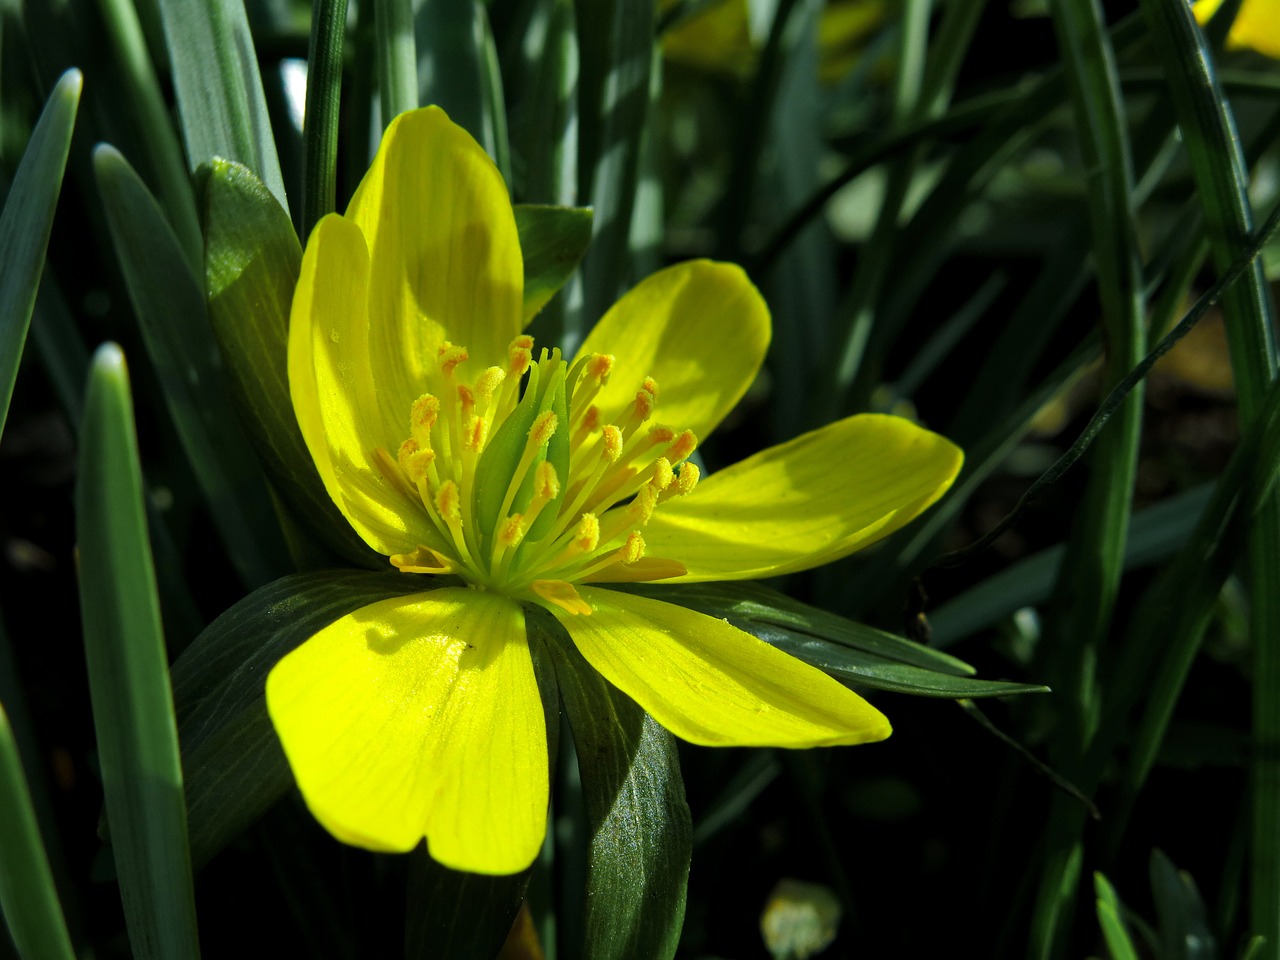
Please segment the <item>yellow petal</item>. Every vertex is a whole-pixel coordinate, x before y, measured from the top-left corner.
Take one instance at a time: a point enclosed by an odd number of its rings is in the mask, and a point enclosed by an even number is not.
[[[553,610],[587,661],[609,681],[633,699],[672,733],[692,743],[714,746],[766,746],[799,747],[870,742],[883,739],[892,731],[887,719],[862,698],[818,670],[723,621],[672,604],[599,588],[581,587],[581,594],[593,608],[591,616],[573,616]]]
[[[288,353],[290,391],[300,429],[328,493],[361,537],[375,550],[386,555],[412,552],[419,542],[432,536],[421,508],[383,478],[374,465],[374,449],[381,446],[394,452],[402,440],[378,413],[368,359],[368,316],[365,308],[368,279],[368,256],[360,229],[340,216],[330,214],[319,222],[309,238],[291,310]],[[406,403],[401,432],[407,434],[408,407]],[[415,533],[411,526],[423,527]]]
[[[724,418],[755,379],[770,342],[770,322],[767,306],[744,272],[735,265],[702,260],[680,263],[653,274],[622,297],[597,324],[578,353],[614,354],[617,361],[608,382],[598,395],[602,423],[620,422],[631,406],[644,378],[652,375],[659,389],[655,420],[680,430],[690,429],[702,440]]]
[[[319,822],[341,841],[375,850],[402,852],[413,849],[425,836],[432,856],[452,869],[501,875],[521,870],[534,860],[544,838],[548,792],[548,755],[543,714],[519,606],[496,595],[460,588],[445,588],[430,593],[379,601],[338,620],[281,660],[267,677],[267,706],[304,799]]]
[[[1227,46],[1232,49],[1250,48],[1271,58],[1280,59],[1280,0],[1244,0],[1228,33]],[[1206,24],[1222,4],[1222,0],[1197,0],[1193,5],[1193,11],[1200,24]]]
[[[954,481],[964,458],[961,450],[947,440],[902,418],[870,414],[850,417],[761,452],[706,478],[688,495],[661,505],[644,531],[648,553],[678,560],[688,568],[684,581],[757,578],[810,568],[846,555],[900,528],[938,499]]]
[[[476,373],[493,364],[505,365],[509,342],[522,330],[523,267],[515,221],[507,189],[496,167],[476,141],[435,106],[402,114],[389,125],[373,163],[351,201],[346,214],[365,234],[371,258],[371,357],[380,392],[386,377],[404,408],[424,390],[424,382],[434,375],[438,346],[444,339],[467,348],[470,358],[467,369]]]

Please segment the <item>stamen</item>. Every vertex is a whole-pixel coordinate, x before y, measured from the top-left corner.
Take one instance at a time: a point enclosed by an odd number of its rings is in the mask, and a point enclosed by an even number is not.
[[[467,360],[469,356],[467,349],[445,340],[438,349],[438,356],[440,360],[440,369],[447,379],[452,376],[453,372],[459,364]]]
[[[665,453],[668,460],[674,464],[685,460],[697,447],[697,438],[691,430],[684,430]]]
[[[452,560],[430,547],[419,545],[413,553],[407,554],[392,555],[389,562],[401,572],[406,573],[443,574],[454,572],[455,568]]]
[[[660,457],[655,461],[653,475],[651,483],[655,485],[659,491],[663,491],[672,484],[675,479],[675,474],[669,461],[664,457]]]
[[[486,369],[475,382],[475,394],[477,403],[483,407],[488,405],[497,389],[505,381],[507,374],[501,367],[493,366]]]
[[[558,580],[535,580],[530,585],[534,592],[547,601],[574,615],[589,615],[593,612],[591,608],[570,583]]]
[[[412,439],[416,441],[420,448],[427,449],[431,448],[430,437],[430,431],[438,420],[439,410],[439,400],[431,394],[423,394],[411,405],[410,424],[410,431]]]

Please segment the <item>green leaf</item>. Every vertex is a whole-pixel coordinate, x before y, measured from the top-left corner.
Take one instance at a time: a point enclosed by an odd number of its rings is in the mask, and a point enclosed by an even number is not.
[[[335,209],[338,128],[344,41],[348,0],[323,0],[313,8],[308,59],[303,155],[302,238],[308,237],[316,222]]]
[[[681,605],[724,620],[846,682],[900,693],[947,698],[964,698],[1044,692],[1046,688],[1037,685],[975,679],[973,668],[950,655],[802,603],[753,582],[666,585],[615,585],[616,588]]]
[[[590,208],[565,207],[521,204],[514,207],[521,251],[524,262],[524,320],[526,324],[557,293],[580,263],[591,241],[593,213]]]
[[[290,308],[301,262],[301,249],[286,212],[252,171],[233,161],[217,160],[210,167],[205,188],[206,252],[206,283],[209,319],[227,365],[226,376],[230,393],[251,442],[292,523],[309,531],[331,553],[359,566],[382,569],[387,564],[362,542],[327,494],[300,433],[290,397],[287,372],[287,336]]]
[[[174,424],[234,564],[247,584],[260,586],[288,567],[260,471],[228,399],[220,357],[209,327],[204,297],[175,236],[157,203],[123,156],[105,143],[94,150],[94,167],[112,237],[147,350],[159,379]]]
[[[4,427],[38,289],[82,84],[82,75],[75,69],[64,73],[47,102],[22,158],[0,218],[0,434]]]
[[[1182,960],[1215,960],[1217,953],[1216,942],[1209,926],[1204,903],[1191,876],[1184,871],[1179,871],[1161,850],[1154,849],[1150,861],[1150,878],[1159,924],[1160,956]]]
[[[132,948],[140,959],[198,957],[199,952],[176,727],[152,560],[148,542],[129,382],[123,354],[115,344],[105,344],[94,357],[87,391],[76,498],[81,604],[91,698],[111,839]]]
[[[217,156],[239,161],[258,175],[283,207],[288,205],[253,44],[242,0],[158,0],[169,52],[189,170],[194,171]]]
[[[0,908],[19,954],[27,960],[72,960],[75,956],[67,929],[15,740],[4,710],[0,704]]]
[[[381,121],[383,129],[399,114],[420,106],[417,75],[417,61],[412,0],[375,0],[375,58],[382,116]]]
[[[540,610],[527,611],[531,634],[536,632],[550,653],[576,748],[590,836],[590,847],[585,906],[585,941],[581,955],[598,960],[671,957],[675,953],[683,920],[692,838],[690,815],[685,799],[674,738],[584,661],[564,632]]]
[[[173,685],[186,780],[192,855],[195,863],[204,863],[266,810],[292,785],[292,777],[266,711],[264,687],[266,675],[279,659],[331,622],[375,601],[423,590],[423,579],[401,575],[330,571],[287,576],[259,589],[226,611],[203,631],[173,665]]]
[[[1096,898],[1096,912],[1101,930],[1112,960],[1138,960],[1136,949],[1121,918],[1123,907],[1118,898],[1113,887],[1102,873],[1094,872],[1094,879]]]

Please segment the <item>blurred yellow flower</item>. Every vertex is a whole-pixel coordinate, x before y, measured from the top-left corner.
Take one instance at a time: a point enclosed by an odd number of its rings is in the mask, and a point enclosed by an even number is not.
[[[1229,49],[1249,48],[1272,58],[1280,59],[1280,0],[1244,0],[1228,34],[1227,45]],[[1223,0],[1198,0],[1192,5],[1197,21],[1204,25],[1222,5]]]
[[[738,401],[758,372],[771,336],[768,312],[758,292],[736,266],[697,260],[671,267],[643,281],[606,313],[572,361],[523,335],[522,260],[512,208],[500,173],[473,139],[434,107],[397,117],[345,214],[323,218],[308,241],[292,308],[288,361],[291,395],[302,434],[330,496],[363,540],[409,576],[453,575],[465,583],[371,604],[334,622],[282,659],[266,680],[269,711],[303,796],[317,819],[339,840],[373,849],[406,852],[426,838],[432,857],[454,869],[502,875],[527,867],[543,843],[548,799],[548,751],[542,707],[525,631],[525,605],[539,604],[558,618],[587,662],[677,736],[698,744],[801,747],[874,741],[890,734],[888,721],[860,697],[819,671],[716,618],[606,587],[624,581],[752,578],[800,570],[841,557],[905,525],[946,491],[959,469],[962,453],[949,442],[898,417],[849,417],[702,479],[688,457]]]

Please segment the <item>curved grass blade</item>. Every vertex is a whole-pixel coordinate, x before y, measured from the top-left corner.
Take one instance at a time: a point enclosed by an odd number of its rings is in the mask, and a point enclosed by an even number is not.
[[[50,866],[14,738],[4,708],[0,704],[0,908],[19,955],[27,960],[72,960],[75,956],[55,887]]]
[[[591,240],[593,214],[591,208],[578,208],[519,204],[514,209],[524,267],[524,320],[526,325],[563,286],[581,261]]]
[[[242,0],[157,0],[163,22],[189,169],[193,172],[215,157],[234,159],[255,171],[283,207],[288,205],[253,43]]]
[[[116,249],[147,350],[161,383],[167,405],[234,565],[247,585],[264,584],[288,566],[259,469],[228,400],[220,360],[208,322],[204,296],[163,213],[125,159],[111,147],[102,144],[94,151],[94,168]]]
[[[553,660],[562,702],[574,737],[590,836],[590,847],[585,906],[585,940],[580,954],[598,960],[628,960],[635,957],[668,958],[674,956],[684,916],[686,888],[692,844],[692,828],[673,737],[630,699],[609,684],[581,658],[572,642],[535,610],[527,616],[531,631],[541,631]]]
[[[0,434],[3,430],[44,264],[47,247],[82,85],[82,75],[73,69],[62,76],[46,104],[21,161],[0,218]]]
[[[115,344],[105,344],[94,356],[87,393],[76,497],[81,602],[89,679],[108,820],[131,944],[137,957],[177,960],[199,956],[181,766],[154,571],[148,543],[129,382],[123,354]]]

